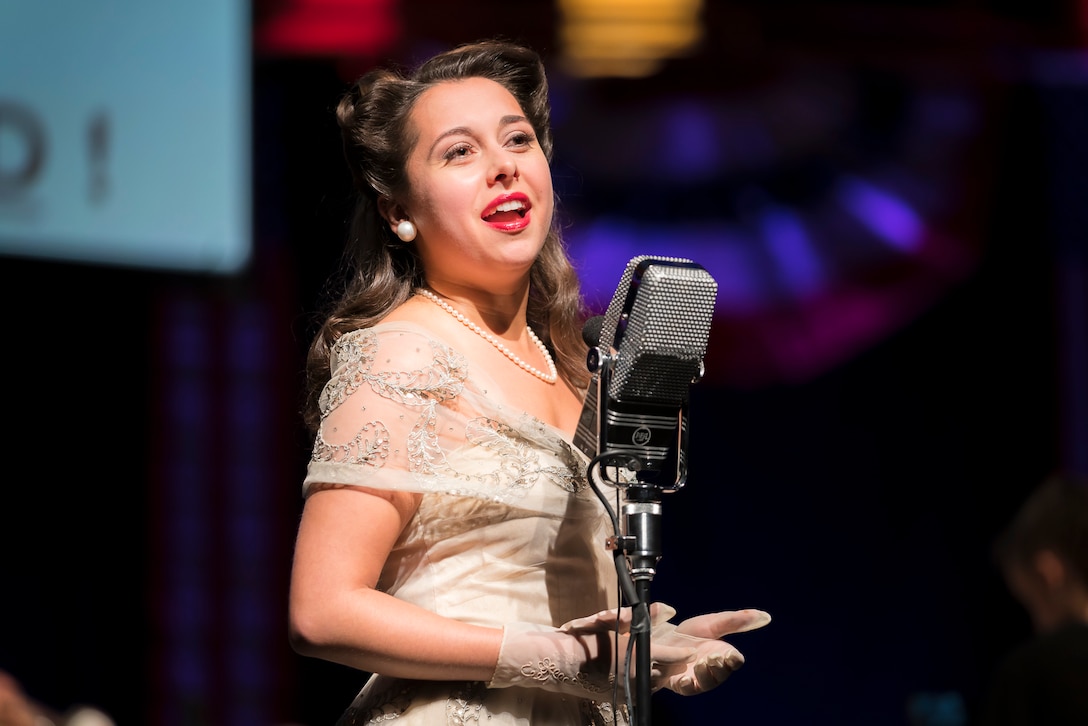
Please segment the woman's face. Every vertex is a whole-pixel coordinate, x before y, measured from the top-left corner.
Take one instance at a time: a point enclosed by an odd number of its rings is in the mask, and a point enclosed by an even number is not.
[[[409,197],[403,206],[419,232],[415,242],[430,283],[438,281],[505,292],[524,282],[524,277],[542,247],[552,221],[554,201],[550,168],[532,127],[513,95],[498,83],[481,77],[440,83],[421,94],[409,118],[416,141],[408,157]]]

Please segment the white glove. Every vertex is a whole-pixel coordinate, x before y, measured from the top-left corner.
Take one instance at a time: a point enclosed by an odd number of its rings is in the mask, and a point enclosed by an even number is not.
[[[570,621],[559,628],[525,623],[506,624],[497,665],[488,687],[501,688],[513,686],[536,687],[553,692],[585,698],[600,699],[611,695],[614,679],[613,654],[617,648],[622,663],[630,635],[631,608],[623,608],[618,615],[616,610],[606,610],[591,616]],[[651,682],[665,682],[668,677],[681,677],[692,668],[698,654],[699,639],[676,638],[669,635],[674,642],[651,643]],[[651,621],[661,608],[655,604],[650,606]]]
[[[744,664],[744,657],[736,648],[719,639],[725,635],[750,631],[767,625],[772,617],[762,610],[750,609],[712,613],[689,618],[676,625],[667,621],[676,614],[674,608],[664,605],[656,613],[651,609],[653,627],[651,631],[652,651],[660,645],[678,648],[689,647],[695,651],[695,657],[687,662],[683,672],[668,674],[661,683],[652,682],[655,689],[663,687],[683,695],[693,695],[711,690],[719,685]]]

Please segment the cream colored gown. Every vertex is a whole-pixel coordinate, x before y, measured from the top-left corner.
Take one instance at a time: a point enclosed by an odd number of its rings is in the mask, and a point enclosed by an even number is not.
[[[321,482],[423,493],[421,506],[396,543],[378,584],[385,592],[452,619],[493,627],[517,620],[554,626],[616,605],[616,570],[604,543],[611,533],[609,515],[586,481],[586,457],[571,445],[569,435],[520,410],[515,402],[504,400],[491,380],[421,325],[389,322],[344,335],[333,349],[332,376],[322,395],[322,424],[304,482],[304,494]],[[488,724],[492,726],[586,726],[613,723],[613,705],[523,688],[488,689],[483,682],[438,682],[391,679],[374,674],[339,721],[340,726],[394,723],[401,726]]]

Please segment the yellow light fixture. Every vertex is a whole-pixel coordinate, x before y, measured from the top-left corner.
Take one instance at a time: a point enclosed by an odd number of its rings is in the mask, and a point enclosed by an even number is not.
[[[559,38],[562,49],[560,59],[567,71],[573,75],[583,77],[643,77],[654,74],[667,58],[680,56],[694,48],[702,40],[703,30],[701,19],[702,0],[557,0],[561,16]]]

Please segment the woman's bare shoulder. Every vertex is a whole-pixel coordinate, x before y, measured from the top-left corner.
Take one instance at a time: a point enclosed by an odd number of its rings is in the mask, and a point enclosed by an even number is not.
[[[433,304],[417,296],[412,296],[391,310],[380,322],[385,323],[396,323],[405,322],[421,324],[431,323],[436,318]]]

